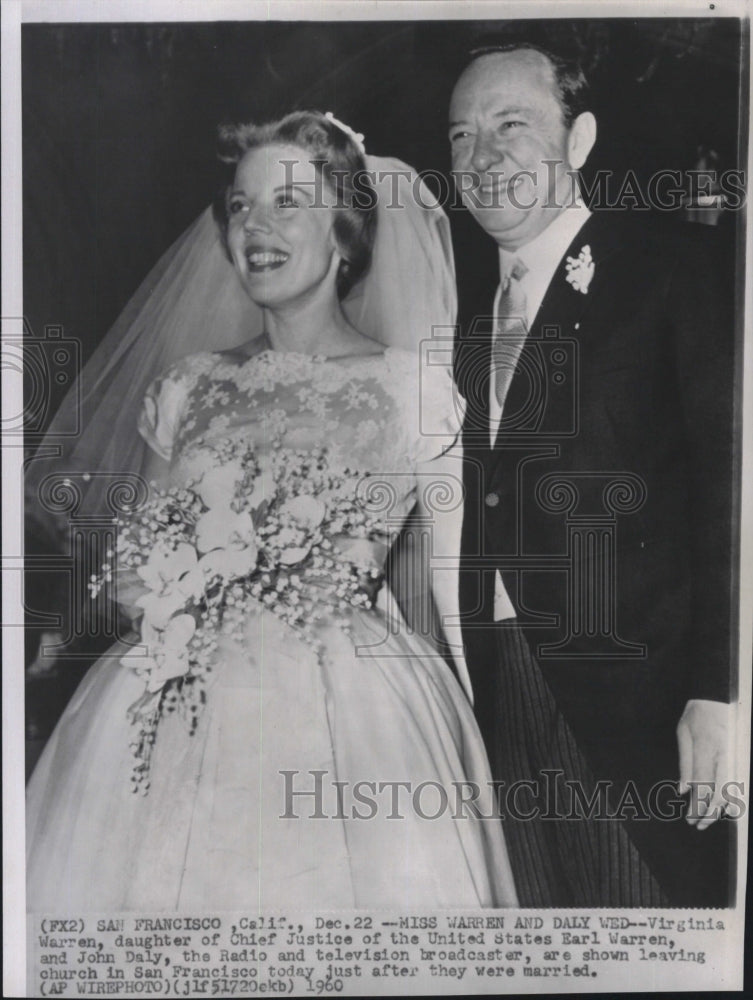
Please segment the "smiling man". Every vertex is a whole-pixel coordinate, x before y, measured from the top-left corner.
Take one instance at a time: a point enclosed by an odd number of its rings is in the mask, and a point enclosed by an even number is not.
[[[449,133],[454,173],[460,180],[464,175],[471,180],[465,198],[480,225],[506,250],[513,251],[537,238],[565,208],[572,206],[577,189],[573,172],[583,165],[595,141],[596,125],[593,114],[585,111],[573,118],[561,102],[550,59],[535,49],[517,49],[508,53],[492,52],[475,59],[458,82],[452,98]]]
[[[723,819],[733,716],[730,702],[731,625],[733,327],[731,302],[696,229],[669,228],[586,207],[576,179],[595,142],[597,130],[582,69],[539,45],[513,43],[475,50],[457,83],[451,100],[449,132],[453,169],[466,206],[499,249],[500,283],[485,300],[460,305],[468,318],[457,341],[456,377],[467,404],[464,432],[465,511],[460,590],[464,640],[479,719],[496,779],[516,795],[501,798],[521,906],[725,905],[729,900],[729,820]],[[606,787],[609,799],[584,809]]]

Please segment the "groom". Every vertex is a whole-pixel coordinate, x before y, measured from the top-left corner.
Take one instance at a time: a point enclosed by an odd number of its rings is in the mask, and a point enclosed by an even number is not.
[[[455,181],[477,223],[498,244],[500,283],[475,302],[461,303],[462,324],[456,349],[456,378],[467,407],[463,436],[465,497],[460,594],[463,636],[479,719],[500,793],[501,810],[523,905],[726,905],[730,900],[730,821],[724,818],[733,719],[730,680],[732,661],[733,327],[730,298],[694,228],[671,230],[615,212],[588,211],[576,181],[596,139],[596,120],[588,108],[586,82],[580,69],[545,48],[519,42],[476,50],[454,87],[449,132]],[[586,803],[608,786],[608,821],[564,818],[577,802],[567,781],[578,785]]]

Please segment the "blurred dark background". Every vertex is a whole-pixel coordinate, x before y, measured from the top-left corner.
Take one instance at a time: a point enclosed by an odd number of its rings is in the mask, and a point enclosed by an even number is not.
[[[209,203],[220,180],[214,141],[218,122],[271,119],[299,106],[330,110],[365,136],[368,152],[399,157],[421,170],[449,171],[446,116],[450,92],[468,47],[505,26],[500,22],[276,22],[177,24],[26,24],[22,32],[23,112],[24,310],[30,327],[38,337],[52,323],[80,342],[85,361],[159,256]],[[580,55],[592,82],[599,137],[584,174],[586,181],[602,168],[614,171],[614,191],[631,169],[643,185],[656,170],[692,170],[711,162],[716,170],[739,169],[746,161],[747,108],[740,104],[746,91],[747,41],[739,19],[623,19],[536,22],[539,37]],[[40,746],[84,667],[79,660],[62,671],[54,656],[40,657],[40,629],[29,629],[29,737]],[[495,272],[497,251],[462,209],[451,212],[461,293]],[[727,229],[731,247],[741,235],[742,212],[694,213],[678,206],[676,214]],[[27,605],[37,610],[56,603],[54,588],[35,573],[27,582]],[[27,531],[27,552],[44,551],[45,542],[32,523]],[[52,395],[48,418],[59,400]]]
[[[215,154],[216,126],[223,121],[265,120],[300,106],[329,110],[366,136],[368,152],[400,157],[418,169],[448,170],[446,119],[449,96],[465,50],[478,38],[500,27],[501,22],[288,22],[146,25],[25,25],[23,31],[24,284],[26,316],[36,333],[49,323],[63,324],[67,336],[79,338],[87,358],[156,259],[211,200],[220,176]],[[619,177],[631,168],[642,182],[659,169],[691,170],[702,146],[715,152],[722,170],[739,166],[741,35],[739,20],[622,20],[546,22],[539,31],[580,52],[591,76],[600,134],[585,175],[607,167]],[[477,229],[471,229],[474,269],[491,245]],[[469,221],[461,209],[451,214],[458,239],[465,248]],[[457,254],[461,272],[469,255]]]

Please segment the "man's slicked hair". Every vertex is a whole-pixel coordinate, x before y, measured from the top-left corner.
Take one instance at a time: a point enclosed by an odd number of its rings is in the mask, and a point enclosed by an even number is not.
[[[558,99],[562,109],[564,125],[569,128],[580,113],[590,110],[590,93],[589,84],[579,59],[557,52],[554,47],[522,36],[516,37],[512,32],[500,35],[480,39],[468,50],[464,70],[478,59],[486,55],[519,51],[535,51],[547,58],[553,69]]]

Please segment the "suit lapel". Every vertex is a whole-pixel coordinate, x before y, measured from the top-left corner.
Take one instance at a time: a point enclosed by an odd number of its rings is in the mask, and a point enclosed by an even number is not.
[[[475,311],[464,325],[462,338],[458,344],[455,362],[455,377],[460,390],[466,401],[466,410],[464,426],[464,447],[480,456],[490,451],[489,422],[490,418],[489,403],[491,364],[491,347],[493,339],[493,304],[496,287],[487,292],[482,308]]]
[[[522,436],[540,432],[545,409],[544,404],[550,375],[547,342],[557,338],[581,340],[581,324],[587,323],[587,316],[601,277],[599,265],[608,256],[618,250],[622,243],[619,228],[611,224],[610,218],[597,213],[590,216],[569,246],[556,270],[532,323],[529,335],[511,383],[506,402],[507,426],[501,428],[496,440],[492,465],[496,466],[504,453],[515,442],[520,443]],[[585,246],[589,246],[595,267],[592,279],[585,294],[574,287],[567,279],[566,257],[577,257]]]

